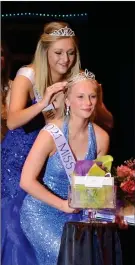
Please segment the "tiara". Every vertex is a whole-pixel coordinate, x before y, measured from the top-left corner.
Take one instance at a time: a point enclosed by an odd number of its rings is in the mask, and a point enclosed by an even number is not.
[[[69,81],[68,84],[71,85],[77,82],[84,80],[90,79],[91,80],[95,80],[95,75],[91,72],[87,70],[89,69],[85,69],[85,71],[79,73],[72,78],[73,79]]]
[[[58,29],[60,30],[55,30],[55,31],[49,34],[49,35],[54,36],[75,36],[74,30],[73,32],[72,29],[67,27],[67,26],[63,28]]]

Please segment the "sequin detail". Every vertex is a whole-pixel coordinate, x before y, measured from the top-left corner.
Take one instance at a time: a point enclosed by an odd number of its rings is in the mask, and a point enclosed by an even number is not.
[[[20,189],[19,184],[22,168],[26,158],[38,134],[40,130],[45,124],[44,119],[42,114],[41,113],[38,115],[25,125],[22,127],[12,130],[8,130],[8,131],[1,145],[1,197],[4,198],[9,198],[9,200],[17,196]],[[17,75],[23,75],[28,78],[31,82],[33,85],[34,83],[34,72],[31,68],[27,67],[23,67],[18,70]],[[35,99],[28,101],[26,107],[28,107],[36,103]]]
[[[11,197],[11,198],[15,197],[20,189],[19,186],[19,182],[21,174],[21,172],[24,162],[33,143],[36,138],[38,131],[35,131],[31,133],[27,134],[26,134],[22,128],[17,129],[12,131],[8,131],[7,135],[2,144],[1,153],[1,157],[2,161],[1,164],[1,168],[2,180],[1,178],[2,184],[1,183],[2,191],[2,198],[5,197]]]
[[[23,201],[23,205],[21,211],[21,225],[24,232],[28,239],[34,247],[39,265],[56,265],[58,256],[63,227],[66,222],[70,220],[80,220],[82,214],[68,214],[58,210],[36,199],[29,195],[27,195]],[[50,190],[63,199],[67,199],[68,195],[68,187],[69,183],[68,178],[65,171],[60,159],[59,154],[56,152],[53,156],[49,158],[47,162],[45,176],[44,174],[43,181],[44,185],[48,187]],[[86,155],[86,159],[96,159],[96,143],[95,136],[92,124],[88,124],[89,136],[89,146],[88,151]],[[63,128],[63,133],[68,141],[68,125],[65,121]]]

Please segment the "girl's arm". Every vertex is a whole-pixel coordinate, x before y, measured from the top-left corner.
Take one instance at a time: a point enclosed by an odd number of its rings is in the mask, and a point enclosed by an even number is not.
[[[26,124],[36,116],[46,107],[50,104],[51,99],[54,94],[57,93],[62,90],[65,86],[65,82],[63,82],[57,83],[52,86],[47,88],[43,99],[39,102],[27,108],[26,107],[27,102],[30,94],[30,91],[32,91],[32,84],[30,80],[26,77],[18,74],[12,84],[11,95],[7,120],[7,125],[9,129],[13,129],[17,128]]]
[[[25,190],[28,193],[39,200],[43,201],[45,203],[49,204],[49,205],[67,213],[71,213],[75,210],[68,206],[68,204],[67,200],[64,200],[55,195],[46,189],[38,180],[38,178],[42,169],[44,164],[49,156],[50,155],[56,151],[55,145],[53,140],[50,134],[46,131],[42,130],[39,134],[27,158],[24,165],[21,176],[20,184],[21,188]]]

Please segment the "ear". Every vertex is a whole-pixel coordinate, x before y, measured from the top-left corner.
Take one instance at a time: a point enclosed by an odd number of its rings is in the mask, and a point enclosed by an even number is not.
[[[66,98],[65,101],[66,106],[70,107],[70,103],[68,98]]]

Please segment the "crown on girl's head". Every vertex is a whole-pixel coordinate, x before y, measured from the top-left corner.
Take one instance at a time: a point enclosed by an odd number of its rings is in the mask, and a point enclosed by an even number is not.
[[[69,81],[69,84],[70,86],[75,83],[80,81],[90,79],[91,80],[95,80],[95,75],[91,72],[87,70],[89,69],[84,69],[86,70],[79,73],[72,78],[73,79]]]
[[[55,32],[49,33],[49,35],[54,36],[69,36],[67,37],[71,36],[75,36],[74,30],[73,32],[72,29],[67,27],[67,26],[63,28],[61,28],[58,30],[53,31]]]

